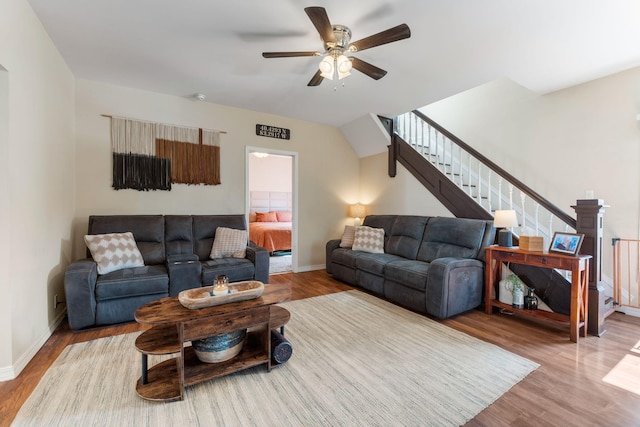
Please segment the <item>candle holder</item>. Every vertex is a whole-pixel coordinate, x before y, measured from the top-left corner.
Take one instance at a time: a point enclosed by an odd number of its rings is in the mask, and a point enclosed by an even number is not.
[[[227,276],[225,275],[222,275],[218,276],[213,286],[213,291],[212,289],[211,295],[219,295],[228,294],[229,292],[229,286],[228,288],[229,281]]]

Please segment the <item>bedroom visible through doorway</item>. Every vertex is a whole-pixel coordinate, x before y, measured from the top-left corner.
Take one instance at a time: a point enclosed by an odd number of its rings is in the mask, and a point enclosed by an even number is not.
[[[249,237],[254,243],[267,249],[270,255],[270,274],[278,274],[294,271],[294,226],[295,220],[294,197],[294,163],[295,155],[289,153],[257,151],[259,149],[248,149],[247,164],[247,184]]]

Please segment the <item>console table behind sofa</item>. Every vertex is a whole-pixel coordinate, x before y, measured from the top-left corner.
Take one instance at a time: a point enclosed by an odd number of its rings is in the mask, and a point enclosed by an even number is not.
[[[75,330],[89,327],[133,321],[135,310],[144,304],[165,297],[178,295],[182,290],[211,284],[214,278],[222,274],[227,275],[231,281],[256,280],[269,283],[269,256],[266,249],[249,244],[245,259],[231,258],[209,259],[217,227],[224,227],[247,230],[245,215],[233,215],[122,215],[89,217],[88,234],[100,234],[124,232],[132,232],[144,260],[144,267],[126,268],[98,276],[97,266],[88,253],[88,258],[76,261],[69,265],[65,273],[65,287],[67,310],[70,327]]]

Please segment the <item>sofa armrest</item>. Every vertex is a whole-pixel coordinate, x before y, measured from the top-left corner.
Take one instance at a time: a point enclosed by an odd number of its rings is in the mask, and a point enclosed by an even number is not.
[[[68,320],[71,329],[76,330],[95,325],[96,316],[96,308],[95,287],[98,275],[97,270],[97,265],[92,259],[86,259],[73,262],[67,268],[65,272],[64,284],[67,310]]]
[[[430,263],[426,287],[426,309],[427,313],[439,318],[444,319],[474,308],[481,304],[483,292],[484,272],[484,263],[476,259],[447,257],[436,259]]]
[[[326,269],[327,273],[331,274],[332,254],[333,251],[339,247],[341,240],[342,239],[331,239],[333,240],[329,240],[326,244],[326,261],[325,259]]]
[[[264,248],[256,245],[252,243],[247,248],[246,254],[246,258],[250,260],[254,265],[255,270],[254,279],[255,280],[263,282],[265,284],[269,283],[269,255],[268,251]]]
[[[180,254],[178,255],[171,255],[167,257],[167,269],[169,277],[169,296],[178,296],[183,290],[195,288],[202,286],[202,265],[196,254]]]

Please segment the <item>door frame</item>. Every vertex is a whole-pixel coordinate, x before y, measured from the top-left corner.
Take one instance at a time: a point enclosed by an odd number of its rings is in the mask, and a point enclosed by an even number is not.
[[[292,257],[292,272],[298,272],[298,225],[299,221],[298,208],[298,153],[291,151],[271,149],[262,147],[246,146],[245,153],[245,212],[247,224],[249,223],[250,196],[249,181],[249,156],[255,152],[259,152],[283,156],[288,156],[292,158],[292,238],[291,247]]]

